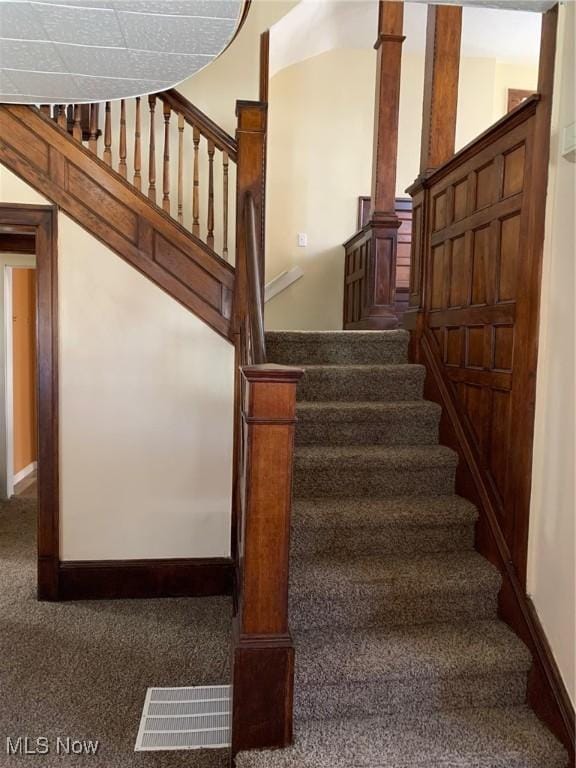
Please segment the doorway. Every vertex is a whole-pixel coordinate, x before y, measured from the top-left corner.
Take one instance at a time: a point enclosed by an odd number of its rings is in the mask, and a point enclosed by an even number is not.
[[[37,591],[39,599],[58,600],[59,550],[59,491],[57,355],[57,248],[56,207],[50,206],[0,204],[0,295],[4,299],[0,317],[0,477],[0,497],[6,499],[20,495],[27,499],[37,498]]]
[[[36,499],[38,446],[37,417],[37,401],[36,284],[35,254],[0,253],[1,277],[4,301],[4,328],[2,350],[2,363],[4,371],[4,418],[2,422],[3,465],[1,494],[3,499],[9,499],[13,496]]]

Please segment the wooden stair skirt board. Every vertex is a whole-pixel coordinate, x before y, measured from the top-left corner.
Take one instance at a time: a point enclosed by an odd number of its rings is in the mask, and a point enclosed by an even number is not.
[[[233,566],[231,558],[178,558],[173,559],[77,561],[61,561],[58,568],[59,600],[151,598],[176,597],[194,597],[232,595]]]
[[[230,319],[234,274],[233,268],[215,254],[210,248],[150,201],[119,174],[73,139],[50,119],[31,106],[1,105],[0,110],[0,162],[57,205],[83,227],[202,320],[223,337],[230,338]]]

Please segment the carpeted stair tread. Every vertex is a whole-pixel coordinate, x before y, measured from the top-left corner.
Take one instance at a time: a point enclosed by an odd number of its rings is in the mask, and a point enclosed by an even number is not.
[[[399,497],[395,498],[377,499],[340,498],[336,499],[294,499],[292,512],[293,524],[297,529],[324,528],[333,529],[339,526],[376,528],[393,526],[408,527],[458,525],[476,522],[478,515],[476,507],[465,498],[455,495],[441,496]],[[292,538],[297,539],[297,533]]]
[[[377,401],[398,402],[421,399],[423,392],[423,386],[426,372],[424,366],[404,363],[396,364],[368,365],[303,365],[304,375],[298,384],[297,395],[299,401]]]
[[[402,329],[392,331],[275,331],[266,333],[266,344],[267,358],[269,362],[295,365],[306,364],[334,364],[407,363],[407,353],[409,334]]]
[[[301,499],[293,501],[291,552],[293,558],[316,557],[337,554],[341,557],[350,557],[358,553],[383,556],[422,552],[460,551],[473,549],[477,510],[473,504],[455,495],[435,497],[431,496],[364,499],[353,498]]]
[[[463,624],[429,624],[390,628],[375,627],[362,629],[310,631],[298,633],[295,638],[297,650],[296,660],[296,685],[321,685],[378,680],[387,685],[400,678],[427,679],[453,676],[498,675],[513,672],[527,672],[531,663],[531,657],[526,647],[502,621],[482,621]]]
[[[428,468],[433,467],[455,468],[458,460],[457,454],[449,448],[440,445],[426,446],[396,446],[392,447],[384,446],[360,445],[362,446],[299,446],[295,454],[295,467],[304,466],[309,469],[316,467],[331,468],[339,472],[343,467],[352,468],[364,468],[371,472],[376,471],[378,467],[384,465],[389,468],[400,471],[407,470],[421,466]]]
[[[309,561],[304,560],[294,564],[291,573],[291,592],[293,596],[320,595],[328,600],[339,595],[360,597],[368,593],[413,595],[417,593],[451,595],[461,592],[497,591],[501,584],[501,578],[497,569],[475,551],[454,553],[437,553],[400,557],[359,557],[348,560],[332,559],[328,558]]]
[[[448,448],[437,445],[361,445],[297,445],[295,453],[293,490],[295,498],[338,498],[345,496],[380,498],[403,496],[440,495],[444,496],[453,492],[458,455]]]
[[[236,761],[237,768],[567,768],[567,753],[536,717],[525,706],[505,708],[479,708],[419,714],[410,718],[404,716],[350,720],[305,721],[295,726],[295,745],[285,750],[240,753]]]
[[[297,404],[297,417],[296,442],[298,446],[303,445],[422,445],[437,444],[441,408],[435,403],[421,400],[413,402],[388,403],[384,402],[305,402]]]
[[[292,560],[290,594],[290,626],[297,630],[332,627],[355,627],[382,626],[490,619],[496,618],[496,600],[501,581],[499,572],[475,551],[462,551],[456,553],[446,552],[401,556],[340,558],[336,556],[310,559],[297,557]]]
[[[405,713],[409,716],[415,713],[472,707],[515,706],[525,703],[527,675],[531,660],[527,647],[502,623],[497,621],[477,621],[474,616],[470,622],[434,623],[393,627],[344,628],[304,631],[295,634],[296,654],[295,714],[298,720],[371,717]]]

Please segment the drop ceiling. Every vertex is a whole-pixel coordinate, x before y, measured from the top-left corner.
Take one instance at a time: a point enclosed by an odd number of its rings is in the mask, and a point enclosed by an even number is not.
[[[25,103],[76,103],[111,100],[156,92],[172,87],[204,67],[224,50],[235,35],[244,7],[244,0],[0,0],[0,102]]]

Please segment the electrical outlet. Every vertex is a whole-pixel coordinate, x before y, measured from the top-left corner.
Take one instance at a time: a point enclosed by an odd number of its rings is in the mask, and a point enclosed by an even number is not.
[[[298,233],[298,246],[301,247],[306,247],[308,244],[308,238],[306,233]]]

